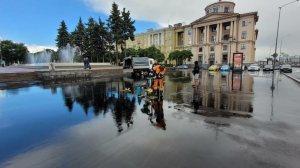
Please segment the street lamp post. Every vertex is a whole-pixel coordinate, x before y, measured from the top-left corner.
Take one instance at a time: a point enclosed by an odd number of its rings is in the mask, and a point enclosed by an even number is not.
[[[288,35],[282,37],[281,40],[280,49],[279,58],[281,56],[281,52],[282,42],[283,38],[291,35],[292,34],[288,34]]]
[[[280,7],[279,8],[279,16],[278,21],[277,32],[276,41],[275,52],[273,56],[274,58],[274,61],[277,55],[277,48],[278,36],[279,28],[280,18],[281,10],[283,7],[298,1],[300,0],[296,0],[294,1],[293,1],[284,5]],[[273,70],[275,67],[275,60],[273,63]],[[274,71],[273,72],[274,74]]]

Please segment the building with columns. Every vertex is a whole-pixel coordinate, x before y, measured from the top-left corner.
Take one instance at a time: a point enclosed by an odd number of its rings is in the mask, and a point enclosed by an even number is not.
[[[255,27],[258,20],[258,12],[243,13],[245,14],[234,13],[235,2],[223,1],[219,0],[218,2],[208,5],[205,9],[205,13],[206,15],[194,21],[189,25],[184,26],[184,48],[187,49],[191,48],[194,56],[192,60],[187,60],[187,64],[193,64],[194,61],[198,61],[206,67],[215,64],[219,65],[226,64],[232,64],[233,60],[233,53],[238,52],[243,53],[243,61],[245,65],[248,65],[255,62],[255,47],[258,31]]]
[[[233,53],[238,52],[243,53],[244,65],[249,65],[255,62],[255,53],[256,47],[255,47],[258,31],[255,27],[259,17],[257,12],[243,13],[245,14],[234,13],[235,3],[230,1],[220,1],[208,5],[205,9],[205,16],[198,19],[187,25],[183,25],[182,23],[175,24],[166,28],[158,29],[159,30],[148,29],[148,31],[143,33],[135,34],[135,41],[127,40],[126,42],[127,48],[143,49],[154,45],[165,55],[166,63],[175,63],[174,61],[168,62],[167,59],[170,53],[175,50],[191,50],[193,54],[192,59],[187,59],[185,64],[192,66],[195,61],[199,61],[200,65],[207,67],[214,64],[220,65],[227,64],[232,64],[233,60]]]

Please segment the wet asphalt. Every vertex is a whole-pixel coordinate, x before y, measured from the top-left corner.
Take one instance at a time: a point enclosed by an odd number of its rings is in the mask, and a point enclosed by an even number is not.
[[[165,85],[163,98],[158,100],[147,100],[136,96],[137,86],[145,84],[146,80],[129,78],[116,79],[112,78],[104,81],[84,81],[65,83],[31,83],[26,87],[10,89],[2,86],[0,94],[0,148],[5,149],[0,151],[0,167],[129,167],[231,167],[276,167],[298,168],[300,161],[300,107],[299,103],[300,85],[280,73],[264,72],[245,72],[241,75],[234,75],[227,73],[203,71],[200,77],[201,84],[198,89],[192,87],[190,70],[179,70],[165,76]],[[104,95],[95,93],[102,93],[101,88],[117,88],[124,91],[115,99],[111,100],[113,89]],[[123,88],[130,88],[131,92],[126,93]],[[194,104],[197,97],[198,106]]]

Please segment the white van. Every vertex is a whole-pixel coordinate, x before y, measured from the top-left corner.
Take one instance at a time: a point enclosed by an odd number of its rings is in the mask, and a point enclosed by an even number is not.
[[[154,59],[150,58],[148,59],[149,61],[149,70],[152,71],[152,67],[154,63]]]

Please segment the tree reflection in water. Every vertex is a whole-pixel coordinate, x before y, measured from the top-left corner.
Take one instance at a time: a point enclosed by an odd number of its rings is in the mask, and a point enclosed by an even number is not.
[[[134,96],[131,98],[126,94],[128,93],[121,93],[118,98],[113,98],[113,109],[112,111],[113,117],[115,120],[116,124],[118,128],[118,132],[122,132],[123,131],[123,127],[122,126],[124,121],[126,123],[128,127],[133,124],[133,120],[132,115],[135,110],[135,103],[136,99]]]

